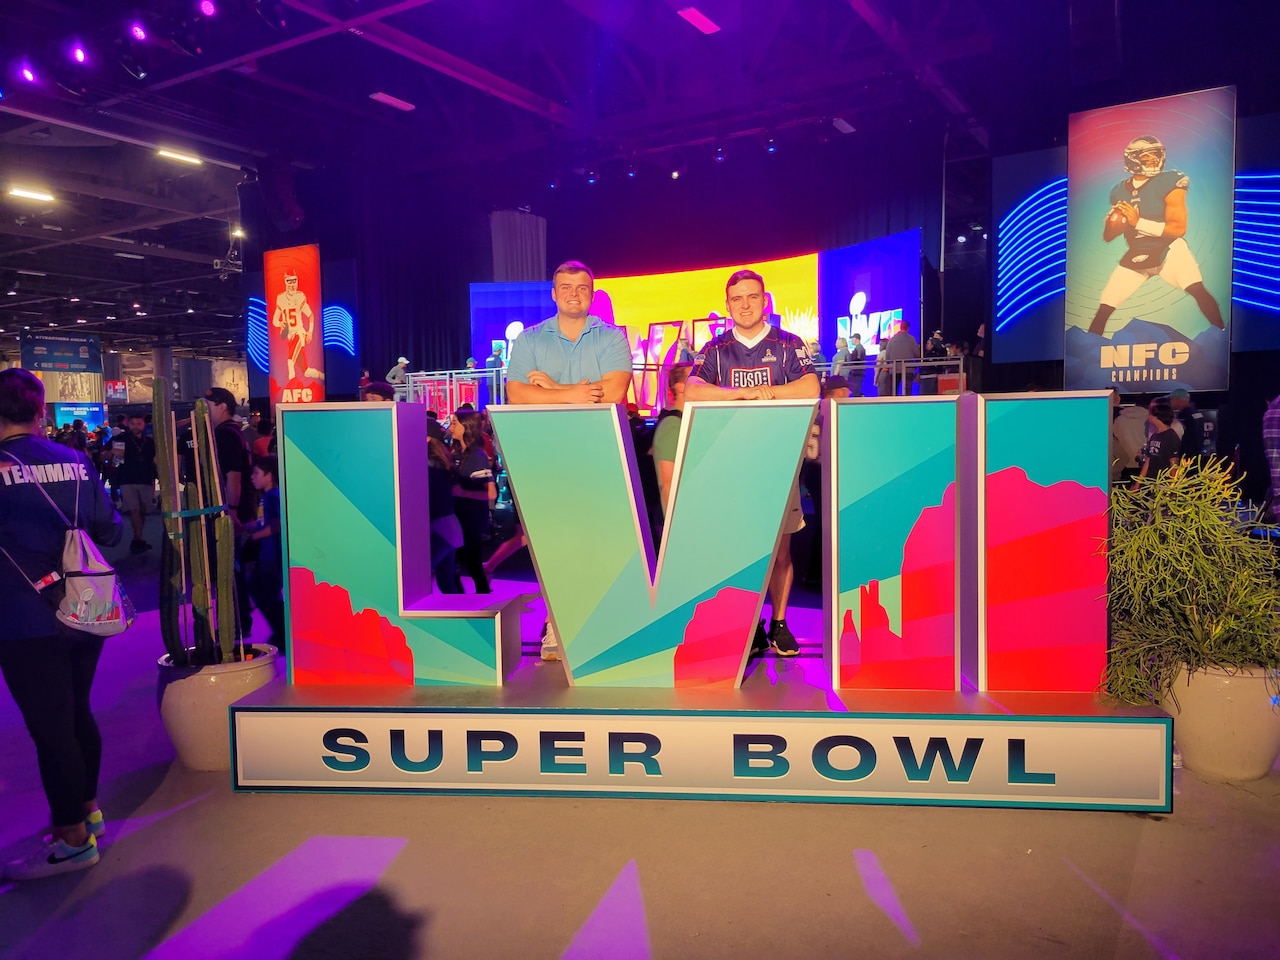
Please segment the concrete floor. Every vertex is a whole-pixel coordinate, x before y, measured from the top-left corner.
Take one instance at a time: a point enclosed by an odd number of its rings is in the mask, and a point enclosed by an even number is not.
[[[0,884],[0,954],[4,957],[113,960],[132,958],[464,958],[1081,957],[1279,957],[1280,953],[1280,770],[1253,784],[1215,785],[1178,770],[1174,813],[1168,816],[1075,812],[638,800],[231,794],[228,775],[193,773],[178,765],[156,714],[154,663],[163,650],[151,616],[107,645],[93,696],[106,747],[100,799],[109,823],[102,861],[89,871],[28,884]],[[9,860],[25,852],[48,821],[32,747],[7,695],[0,702],[0,855]],[[155,554],[121,561],[141,607],[154,607]]]

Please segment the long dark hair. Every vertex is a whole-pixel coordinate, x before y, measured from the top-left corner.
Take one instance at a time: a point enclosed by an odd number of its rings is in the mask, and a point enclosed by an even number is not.
[[[461,440],[465,452],[475,448],[484,449],[483,419],[480,414],[474,411],[456,412],[454,417],[463,425],[463,435]]]

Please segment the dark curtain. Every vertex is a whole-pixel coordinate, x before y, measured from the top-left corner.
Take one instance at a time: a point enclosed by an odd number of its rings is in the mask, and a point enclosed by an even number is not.
[[[369,368],[374,379],[382,377],[402,354],[411,360],[410,370],[460,369],[470,350],[469,283],[491,281],[492,265],[487,210],[469,194],[442,188],[422,179],[388,181],[378,177],[366,177],[357,182],[357,228],[361,334],[359,349],[362,366]]]

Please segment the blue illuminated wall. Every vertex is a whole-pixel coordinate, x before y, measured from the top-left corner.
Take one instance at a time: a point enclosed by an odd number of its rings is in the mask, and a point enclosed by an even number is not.
[[[856,293],[866,295],[856,303],[864,303],[862,338],[869,354],[876,354],[865,327],[885,325],[875,323],[876,315],[899,315],[909,324],[912,334],[922,341],[921,330],[921,230],[915,229],[847,247],[818,253],[819,332],[821,343],[833,351],[841,318],[847,318],[857,330],[859,321],[849,312]]]
[[[991,352],[993,362],[1062,360],[1065,299],[1066,239],[1066,148],[994,158],[993,165],[993,209],[996,225],[994,283],[995,318]],[[1231,308],[1232,352],[1280,350],[1280,114],[1242,119],[1237,123],[1237,168],[1235,200],[1232,303]]]
[[[1063,356],[1067,228],[1066,148],[1059,148],[993,159],[993,204],[995,267],[993,274],[995,311],[991,352],[994,362],[1060,360]]]
[[[505,334],[510,323],[518,321],[526,328],[555,315],[555,305],[551,298],[551,285],[549,281],[510,283],[474,283],[470,285],[471,330],[471,354],[481,367],[492,351],[492,340],[506,340]],[[461,367],[463,358],[459,358],[458,366]]]

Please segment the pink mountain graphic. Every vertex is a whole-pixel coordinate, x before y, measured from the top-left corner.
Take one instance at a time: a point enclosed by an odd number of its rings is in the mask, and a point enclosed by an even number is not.
[[[290,613],[292,620],[292,651],[295,685],[339,684],[393,686],[414,684],[413,657],[403,632],[373,610],[353,611],[348,591],[338,586],[317,582],[313,572],[303,567],[290,567]]]
[[[986,547],[988,688],[994,690],[1092,692],[1097,686],[1105,666],[1107,637],[1107,561],[1101,548],[1108,534],[1108,499],[1106,491],[1066,480],[1046,487],[1032,482],[1021,468],[1011,467],[987,477],[987,543]]]
[[[674,656],[675,687],[733,688],[742,664],[744,650],[754,625],[753,619],[759,600],[759,594],[737,588],[723,587],[711,598],[696,605],[694,614],[685,629],[682,643],[676,648]]]
[[[924,508],[905,542],[901,571],[902,635],[892,632],[888,613],[880,600],[880,582],[874,579],[860,588],[861,636],[855,628],[851,610],[845,610],[842,623],[840,677],[842,687],[866,689],[927,689],[950,690],[955,689],[955,484],[949,484],[939,505]]]

